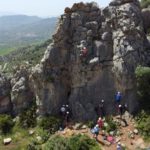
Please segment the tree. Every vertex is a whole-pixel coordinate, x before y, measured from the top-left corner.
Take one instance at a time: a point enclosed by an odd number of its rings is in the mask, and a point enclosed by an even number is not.
[[[142,8],[146,8],[150,6],[150,0],[141,0],[141,6]]]
[[[138,66],[140,67],[137,67],[135,72],[137,81],[137,85],[140,105],[141,105],[143,109],[149,110],[150,106],[150,67],[144,67]]]
[[[5,134],[9,133],[14,125],[14,123],[11,117],[12,116],[6,115],[0,115],[0,131],[4,134]]]

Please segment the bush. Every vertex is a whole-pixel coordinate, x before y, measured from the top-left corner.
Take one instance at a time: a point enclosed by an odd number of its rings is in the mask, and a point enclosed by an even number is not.
[[[141,0],[141,6],[142,8],[146,8],[150,6],[150,0]]]
[[[31,107],[22,111],[19,116],[19,123],[21,126],[22,127],[27,128],[31,127],[35,127],[36,125],[36,105],[34,101],[31,105]]]
[[[137,85],[139,98],[142,109],[146,109],[149,110],[150,108],[150,67],[137,67],[135,72],[137,81]]]
[[[50,134],[53,134],[59,129],[60,123],[61,122],[59,118],[51,116],[46,116],[48,117],[44,117],[40,119],[38,125],[39,123],[39,126],[45,130],[48,130]]]
[[[26,149],[29,150],[42,150],[41,146],[37,145],[35,145],[37,144],[33,142],[35,141],[31,142],[32,143],[28,144]]]
[[[75,135],[73,136],[69,139],[68,146],[66,150],[100,150],[100,148],[94,139],[90,139],[88,136],[82,135]]]
[[[100,150],[100,148],[98,144],[94,139],[90,139],[88,136],[82,135],[75,135],[70,138],[66,138],[58,136],[52,137],[45,145],[44,150]]]
[[[113,120],[113,117],[111,116],[107,117],[106,116],[106,121],[108,125],[105,130],[108,132],[113,131],[115,131],[117,129],[117,125],[116,124]]]
[[[12,116],[6,115],[0,115],[0,131],[4,134],[5,134],[9,133],[14,125],[14,123],[11,117]]]
[[[137,123],[137,127],[142,135],[147,139],[147,138],[150,139],[150,113],[146,112],[143,110],[142,110],[136,118]]]
[[[46,142],[48,139],[50,135],[47,131],[42,129],[38,129],[37,134],[37,135],[41,137],[41,141],[36,143],[41,144],[42,144]]]
[[[70,149],[67,149],[68,141],[68,139],[66,138],[64,138],[60,136],[55,136],[50,139],[49,140],[45,145],[44,148],[44,150],[68,150]]]
[[[94,121],[90,121],[85,124],[91,129],[95,126],[95,122]]]

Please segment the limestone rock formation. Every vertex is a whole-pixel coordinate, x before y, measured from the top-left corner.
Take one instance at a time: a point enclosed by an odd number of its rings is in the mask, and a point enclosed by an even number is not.
[[[150,27],[150,8],[146,8],[142,10],[142,15],[143,19],[144,27],[145,32],[147,33],[147,32]]]
[[[10,94],[11,88],[9,79],[8,79],[2,74],[0,74],[0,113],[6,113],[11,112],[12,107],[11,103]]]
[[[70,8],[66,8],[63,15],[61,15],[56,32],[53,36],[53,42],[47,48],[41,62],[30,70],[23,68],[17,72],[11,80],[11,102],[13,105],[13,111],[16,115],[23,109],[28,107],[35,97],[37,105],[37,112],[39,115],[52,114],[58,114],[62,104],[69,104],[72,111],[72,117],[76,120],[92,120],[97,118],[98,113],[96,109],[102,98],[105,100],[104,109],[106,114],[115,114],[116,110],[114,96],[116,91],[121,91],[123,95],[122,104],[127,103],[130,113],[134,113],[137,109],[138,106],[136,92],[135,77],[134,73],[137,66],[140,65],[146,65],[150,64],[150,58],[148,54],[149,46],[149,42],[144,32],[145,26],[143,23],[143,17],[138,0],[113,0],[107,8],[100,9],[95,2],[89,3],[76,3]],[[6,97],[7,93],[0,89],[1,95]],[[0,85],[2,88],[5,85],[3,81]]]
[[[39,107],[39,114],[49,113],[48,114],[58,113],[60,106],[64,103],[69,103],[72,110],[73,117],[78,120],[83,120],[94,119],[97,115],[95,109],[102,98],[105,100],[105,109],[106,113],[113,113],[115,108],[114,99],[114,95],[117,90],[121,91],[123,94],[123,103],[128,103],[130,113],[133,112],[137,109],[137,104],[135,80],[134,74],[135,68],[139,65],[145,64],[144,59],[145,59],[144,50],[144,42],[146,38],[143,27],[142,15],[139,3],[137,0],[114,0],[109,6],[102,10],[98,7],[96,3],[82,3],[75,4],[70,8],[65,8],[65,13],[61,16],[56,33],[53,37],[53,43],[48,47],[42,60],[41,59],[41,64],[32,69],[32,80],[34,84],[35,94],[37,99],[37,103]],[[84,58],[81,54],[83,48],[86,48],[88,52]]]
[[[21,67],[15,74],[12,78],[11,81],[11,88],[12,86],[11,93],[11,101],[13,105],[13,114],[16,115],[18,114],[25,109],[29,107],[32,102],[34,98],[34,95],[32,90],[32,86],[29,81],[29,70],[25,67]]]

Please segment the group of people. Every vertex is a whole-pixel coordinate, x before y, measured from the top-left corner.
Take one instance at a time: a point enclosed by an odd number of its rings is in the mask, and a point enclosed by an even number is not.
[[[62,105],[60,109],[60,114],[62,117],[62,122],[61,129],[62,129],[66,126],[67,126],[71,115],[71,111],[68,104],[64,105]]]
[[[104,125],[104,119],[103,119],[106,114],[105,113],[105,101],[102,99],[99,104],[97,108],[96,107],[96,111],[99,117],[96,123],[96,124],[91,130],[92,133],[94,138],[97,140],[100,130],[102,131],[102,129]],[[65,128],[67,126],[71,116],[71,111],[68,104],[64,105],[62,105],[60,109],[60,111],[62,118],[62,122],[61,129]],[[123,113],[126,109],[127,111],[127,104],[122,105],[121,102],[122,96],[121,92],[117,92],[115,95],[115,102],[117,111],[120,116],[121,120],[122,118]],[[118,142],[117,149],[117,150],[121,150],[121,146]]]
[[[99,134],[100,130],[101,132],[104,125],[104,119],[103,119],[106,114],[105,113],[105,101],[102,99],[99,104],[99,105],[96,109],[96,111],[99,117],[94,128],[91,129],[92,134],[93,132],[93,136],[97,141],[97,138]],[[122,96],[121,92],[117,92],[115,95],[115,107],[117,112],[120,116],[120,119],[125,122],[126,126],[127,124],[127,122],[122,119],[122,116],[125,110],[126,112],[127,108],[127,104],[122,105],[121,102]],[[122,150],[121,145],[119,142],[117,145],[117,150]],[[109,140],[113,142],[113,138],[110,137],[111,139]],[[106,137],[104,136],[107,141],[107,137],[108,139],[109,137],[110,136]],[[103,133],[102,134],[103,136]]]
[[[121,104],[122,95],[121,92],[117,92],[115,95],[115,105],[116,111],[120,116],[121,117],[122,117],[124,110],[125,112],[128,108],[127,104],[125,103],[126,104]],[[95,110],[97,113],[97,115],[103,118],[106,114],[104,113],[106,113],[105,110],[105,101],[102,99],[99,104],[98,107],[95,108]]]

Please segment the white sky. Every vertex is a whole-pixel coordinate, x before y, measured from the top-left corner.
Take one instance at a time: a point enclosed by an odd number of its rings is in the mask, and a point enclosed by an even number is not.
[[[93,1],[97,2],[100,7],[103,7],[108,5],[111,0],[53,0],[55,1],[51,0],[0,0],[0,15],[5,12],[5,13],[8,12],[14,14],[19,14],[34,15],[43,17],[47,17],[58,16],[63,13],[65,7],[70,7],[75,3],[83,1],[84,2],[89,2]]]

